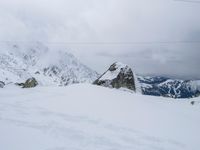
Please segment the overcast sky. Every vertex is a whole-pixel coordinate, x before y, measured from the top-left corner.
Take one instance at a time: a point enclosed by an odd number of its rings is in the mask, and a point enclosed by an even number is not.
[[[101,73],[114,61],[120,61],[129,64],[137,73],[142,74],[165,75],[189,79],[193,78],[200,79],[200,43],[194,41],[200,41],[200,3],[192,3],[169,0],[0,0],[0,41],[38,41],[47,42],[52,46],[59,48],[64,47],[78,57],[82,62]]]

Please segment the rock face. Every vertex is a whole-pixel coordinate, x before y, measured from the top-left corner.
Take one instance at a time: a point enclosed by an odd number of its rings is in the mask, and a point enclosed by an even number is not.
[[[117,62],[113,64],[112,64],[108,70],[95,81],[94,82],[93,84],[107,87],[114,88],[118,88],[116,89],[122,88],[126,88],[135,91],[136,89],[134,75],[130,67],[124,64]]]
[[[27,80],[26,81],[23,86],[23,88],[32,88],[37,86],[38,84],[37,80],[34,78],[30,78]]]
[[[5,85],[6,84],[2,81],[0,81],[0,88],[3,88]]]

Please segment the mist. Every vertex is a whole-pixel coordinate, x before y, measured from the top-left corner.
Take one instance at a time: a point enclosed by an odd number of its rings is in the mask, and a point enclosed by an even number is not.
[[[38,41],[43,43],[56,50],[64,49],[69,52],[73,53],[81,61],[93,69],[101,73],[112,63],[116,61],[120,61],[126,63],[132,67],[136,73],[144,75],[162,75],[176,78],[193,79],[200,79],[200,73],[199,69],[200,59],[200,19],[197,14],[200,14],[200,3],[192,3],[170,0],[153,0],[149,1],[145,0],[103,0],[99,1],[95,0],[54,0],[50,1],[46,0],[8,0],[6,1],[0,0],[0,43],[11,42],[15,43],[19,42],[29,43]]]

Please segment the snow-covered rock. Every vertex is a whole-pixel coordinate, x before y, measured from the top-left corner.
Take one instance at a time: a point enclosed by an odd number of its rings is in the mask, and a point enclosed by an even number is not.
[[[115,62],[117,63],[112,64],[107,71],[98,78],[94,83],[94,84],[103,86],[113,88],[118,88],[116,89],[122,88],[126,88],[135,91],[136,89],[135,82],[135,78],[132,70],[129,66],[119,62]]]
[[[6,84],[11,82],[14,83],[24,83],[28,79],[33,77],[37,80],[40,85],[57,85],[62,86],[74,83],[81,83],[86,82],[91,83],[98,78],[98,74],[94,71],[83,64],[71,54],[66,52],[66,50],[58,50],[54,48],[44,45],[40,43],[25,43],[17,44],[5,43],[0,45],[1,52],[0,53],[0,79],[6,83]]]
[[[28,79],[27,79],[23,86],[23,88],[32,88],[37,86],[38,84],[37,80],[34,78],[30,78]]]

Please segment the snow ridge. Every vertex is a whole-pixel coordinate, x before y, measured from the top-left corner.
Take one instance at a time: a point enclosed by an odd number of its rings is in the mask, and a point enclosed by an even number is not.
[[[86,82],[91,83],[97,78],[98,74],[94,71],[83,64],[71,54],[63,50],[56,50],[42,44],[43,43],[15,44],[6,43],[0,46],[2,50],[0,54],[0,79],[7,84],[11,82],[15,83],[18,82],[24,82],[27,78],[33,77],[37,79],[40,85],[57,85],[62,86],[74,83],[81,83]]]

